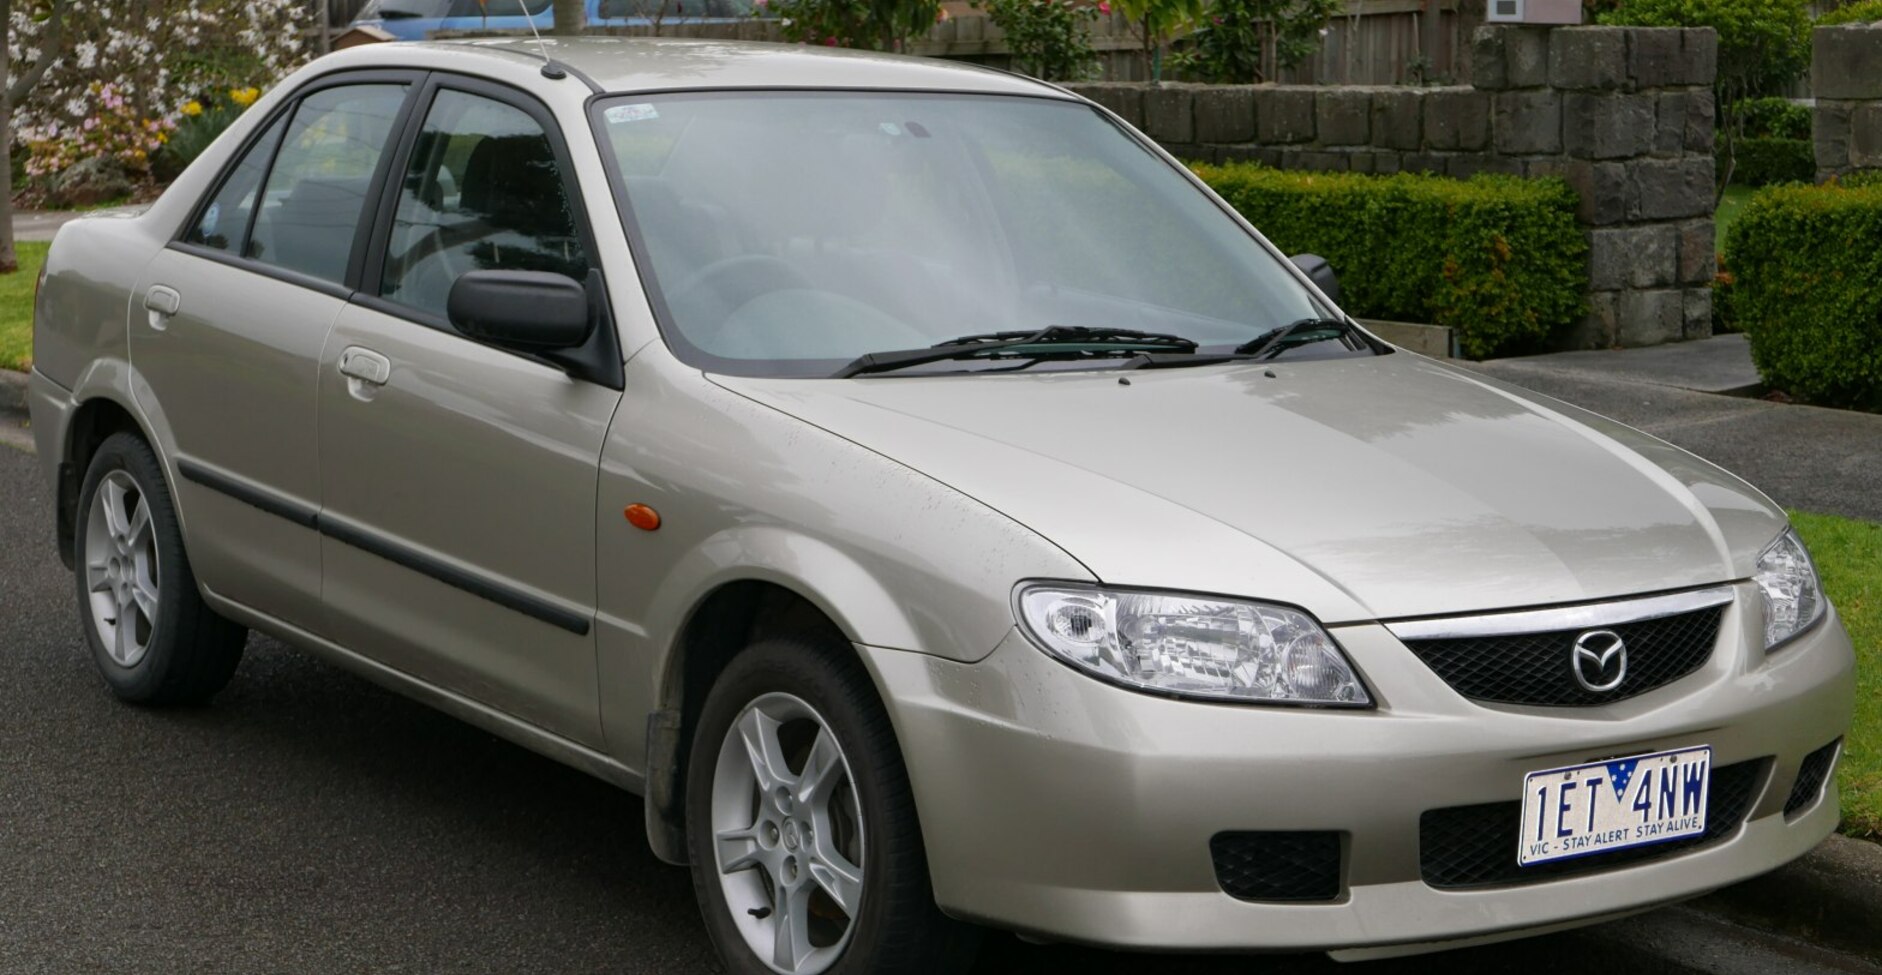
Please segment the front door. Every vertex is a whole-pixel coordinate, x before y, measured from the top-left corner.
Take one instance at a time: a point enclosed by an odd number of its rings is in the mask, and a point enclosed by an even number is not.
[[[600,745],[594,642],[596,467],[620,390],[574,377],[544,361],[476,342],[452,330],[445,316],[450,287],[466,270],[549,270],[584,280],[592,250],[572,208],[566,148],[540,105],[478,82],[441,80],[421,99],[422,127],[407,142],[389,225],[379,229],[360,296],[338,316],[321,368],[318,394],[325,597],[330,628],[339,642],[390,666],[577,742]]]

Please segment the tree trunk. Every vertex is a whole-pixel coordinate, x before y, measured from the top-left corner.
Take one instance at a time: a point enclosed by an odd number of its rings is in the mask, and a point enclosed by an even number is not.
[[[5,30],[5,35],[0,37],[0,165],[4,166],[6,184],[4,193],[0,193],[0,274],[9,274],[18,272],[18,264],[13,223],[14,218],[12,176],[13,140],[11,130],[13,103],[11,96],[12,65],[10,56],[11,40],[11,0],[0,0],[0,30]]]
[[[554,0],[553,5],[554,22],[551,33],[567,36],[579,35],[585,25],[585,0]]]

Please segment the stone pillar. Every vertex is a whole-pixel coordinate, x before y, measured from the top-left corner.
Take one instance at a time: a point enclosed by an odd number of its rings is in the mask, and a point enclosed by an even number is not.
[[[1582,27],[1552,29],[1492,25],[1478,29],[1474,43],[1476,86],[1494,91],[1495,138],[1500,152],[1524,155],[1526,174],[1559,174],[1577,190],[1590,247],[1589,312],[1578,331],[1562,338],[1568,347],[1638,346],[1711,335],[1711,281],[1716,272],[1713,216],[1715,187],[1713,82],[1716,71],[1716,33],[1709,29]]]
[[[1812,39],[1811,91],[1815,100],[1812,133],[1819,181],[1863,169],[1882,169],[1882,24],[1814,28]]]

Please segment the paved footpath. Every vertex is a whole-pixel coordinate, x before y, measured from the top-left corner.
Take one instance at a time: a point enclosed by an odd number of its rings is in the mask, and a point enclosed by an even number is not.
[[[1638,350],[1569,353],[1466,364],[1496,378],[1520,385],[1637,427],[1733,471],[1787,507],[1882,522],[1882,415],[1772,403],[1749,397],[1722,395],[1699,390],[1743,388],[1758,381],[1742,336],[1723,337]]]

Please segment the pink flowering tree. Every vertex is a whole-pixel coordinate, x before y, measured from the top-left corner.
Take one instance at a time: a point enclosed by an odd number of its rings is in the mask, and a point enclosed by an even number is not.
[[[7,26],[6,44],[0,46],[0,156],[10,180],[13,152],[11,128],[16,109],[40,83],[57,59],[65,38],[66,0],[50,0],[39,7],[16,9],[12,0],[0,0],[0,23]],[[18,263],[13,226],[13,208],[10,186],[6,194],[0,194],[0,273],[17,273]],[[15,45],[16,16],[32,21],[37,44]]]
[[[148,172],[150,159],[182,118],[183,107],[216,91],[268,86],[306,59],[302,30],[311,23],[308,5],[298,0],[11,0],[15,5],[9,24],[9,45],[16,59],[22,50],[49,47],[59,52],[31,99],[20,102],[11,123],[12,134],[28,151],[26,170],[31,177],[49,177],[82,160],[102,156],[113,158],[135,175]],[[55,2],[64,9],[63,39],[47,38],[46,21],[22,14],[19,4]]]

